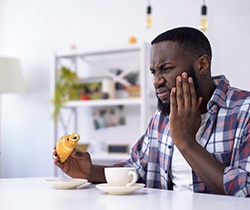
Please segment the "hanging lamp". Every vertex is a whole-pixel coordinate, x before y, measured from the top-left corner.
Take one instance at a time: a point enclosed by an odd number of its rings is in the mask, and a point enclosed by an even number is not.
[[[147,14],[146,19],[146,28],[151,28],[152,26],[152,7],[150,1],[151,0],[148,0],[148,4],[146,10],[146,16]]]
[[[207,7],[205,3],[205,0],[203,1],[203,5],[201,7],[201,12],[200,27],[199,25],[200,30],[204,32],[207,31],[208,27],[207,14]]]

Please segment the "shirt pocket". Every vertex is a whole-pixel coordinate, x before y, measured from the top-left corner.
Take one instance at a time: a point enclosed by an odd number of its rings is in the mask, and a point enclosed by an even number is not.
[[[230,160],[231,160],[234,142],[234,139],[230,138],[229,137],[225,135],[221,135],[217,133],[216,135],[211,135],[211,136],[205,147],[205,148],[209,153],[213,155],[213,157],[226,166],[230,165]]]

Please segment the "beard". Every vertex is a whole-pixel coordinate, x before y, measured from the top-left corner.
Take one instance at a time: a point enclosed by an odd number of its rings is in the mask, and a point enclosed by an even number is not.
[[[164,116],[168,116],[169,115],[171,110],[170,109],[170,100],[162,102],[160,99],[160,97],[159,99],[156,93],[156,96],[158,100],[157,105],[159,111],[160,109],[160,111]],[[199,90],[199,85],[197,77],[195,71],[193,67],[192,67],[186,72],[190,72],[189,73],[188,77],[192,77],[194,83],[195,91],[198,99],[199,95],[200,97]],[[169,94],[171,91],[171,89],[167,87],[164,87],[168,90]]]

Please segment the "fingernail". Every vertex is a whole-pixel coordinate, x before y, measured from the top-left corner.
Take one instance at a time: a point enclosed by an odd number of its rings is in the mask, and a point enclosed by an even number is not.
[[[192,77],[189,77],[188,80],[189,83],[193,83],[193,81]]]
[[[174,86],[171,91],[174,95],[176,92],[176,88]]]
[[[186,79],[187,78],[187,74],[188,73],[184,72],[182,73],[182,77]]]

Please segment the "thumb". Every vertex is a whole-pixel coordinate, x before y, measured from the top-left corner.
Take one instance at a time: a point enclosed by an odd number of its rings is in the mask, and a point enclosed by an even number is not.
[[[64,163],[61,163],[58,158],[57,156],[54,160],[54,165],[55,165],[60,168],[62,169],[64,167]]]

